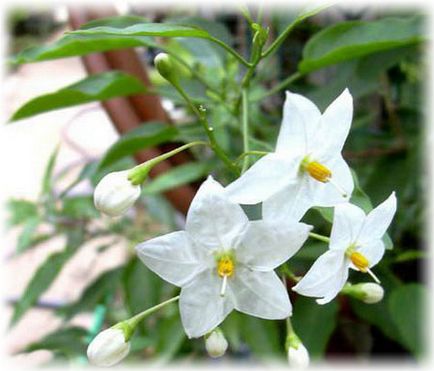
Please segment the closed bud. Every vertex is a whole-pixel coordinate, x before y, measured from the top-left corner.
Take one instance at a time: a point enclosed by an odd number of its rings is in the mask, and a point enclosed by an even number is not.
[[[125,340],[124,330],[118,328],[110,328],[103,331],[97,335],[89,345],[87,349],[87,355],[91,364],[101,367],[109,367],[118,363],[129,354],[130,346],[130,342]]]
[[[228,343],[222,331],[218,327],[205,337],[205,346],[208,353],[210,357],[215,358],[220,357],[224,355],[228,347]]]
[[[130,208],[139,197],[141,192],[140,185],[134,185],[128,178],[129,170],[124,171],[114,172],[105,175],[95,188],[94,197],[94,201],[95,207],[103,213],[113,217],[122,215]]]
[[[175,69],[174,65],[169,55],[165,53],[160,53],[155,57],[154,62],[154,64],[160,75],[173,84],[174,83],[176,82]]]
[[[309,365],[310,360],[308,351],[307,350],[303,344],[303,343],[299,342],[298,344],[291,345],[289,346],[287,355],[288,357],[288,361],[290,366],[296,368],[307,368]]]
[[[381,285],[380,285],[376,283],[362,283],[364,284],[360,284],[360,288],[364,294],[362,298],[362,301],[368,304],[373,304],[378,302],[382,300],[384,295],[384,290]]]

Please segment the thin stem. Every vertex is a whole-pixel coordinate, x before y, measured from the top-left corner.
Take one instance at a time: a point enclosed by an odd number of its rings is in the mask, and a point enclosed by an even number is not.
[[[226,164],[229,169],[237,175],[241,174],[240,173],[238,167],[231,161],[223,150],[219,145],[216,139],[214,134],[214,130],[209,124],[204,109],[199,110],[194,104],[189,97],[181,87],[178,83],[172,83],[173,85],[187,103],[198,118],[203,127],[208,138],[209,139],[211,148],[218,157]]]
[[[210,146],[210,143],[203,141],[194,141],[181,146],[176,148],[157,157],[151,159],[143,163],[138,165],[131,169],[131,170],[128,174],[128,178],[132,183],[137,185],[143,183],[152,167],[165,160],[191,147],[199,145],[203,145]]]
[[[248,94],[247,89],[243,89],[242,92],[242,123],[243,141],[243,145],[244,153],[245,153],[249,152],[249,137],[248,114]],[[242,168],[241,173],[242,174],[246,171],[249,165],[249,156],[245,156],[243,160],[243,164]]]
[[[263,151],[259,151],[253,150],[251,151],[245,152],[240,155],[234,162],[237,163],[241,160],[247,156],[256,155],[263,156],[269,154],[269,152]]]
[[[230,47],[226,44],[220,40],[211,36],[209,36],[205,38],[217,44],[223,48],[231,54],[241,63],[245,66],[247,67],[251,67],[251,63],[247,62],[243,57]]]
[[[174,302],[178,300],[180,296],[179,295],[175,297],[174,297],[163,302],[140,313],[131,318],[126,321],[131,328],[135,328],[139,322],[140,322],[149,315],[157,311],[165,306]]]
[[[330,242],[330,238],[322,235],[311,232],[309,233],[309,237],[310,237],[314,238],[323,242],[329,243]]]
[[[256,100],[260,100],[267,97],[275,94],[303,76],[303,74],[299,72],[296,72],[288,77],[268,91],[262,95],[257,97]]]

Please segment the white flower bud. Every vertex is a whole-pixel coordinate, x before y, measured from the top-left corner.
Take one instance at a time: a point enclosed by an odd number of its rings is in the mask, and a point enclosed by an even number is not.
[[[141,192],[140,185],[133,185],[129,179],[128,181],[128,176],[129,170],[124,170],[126,171],[113,172],[106,175],[96,186],[94,194],[94,201],[95,207],[103,213],[113,217],[122,215],[124,213],[130,208],[139,197]]]
[[[220,329],[217,329],[212,331],[210,335],[206,336],[205,342],[205,346],[208,353],[210,357],[215,358],[220,357],[224,355],[228,347],[228,343],[223,333]]]
[[[363,302],[370,304],[376,303],[382,300],[384,295],[384,290],[381,285],[380,285],[376,283],[365,283],[360,285],[360,289],[363,291],[364,295],[362,299]]]
[[[304,345],[300,342],[296,345],[291,345],[288,349],[288,361],[290,366],[296,368],[307,368],[309,365],[310,360],[308,351],[307,350]]]
[[[89,345],[87,349],[87,355],[91,364],[101,367],[109,367],[116,364],[126,357],[130,349],[130,342],[126,342],[124,333],[122,329],[109,328],[109,329],[103,331],[97,335]]]

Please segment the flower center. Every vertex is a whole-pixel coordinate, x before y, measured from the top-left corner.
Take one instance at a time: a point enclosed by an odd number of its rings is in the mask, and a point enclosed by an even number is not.
[[[364,273],[368,273],[377,283],[380,283],[380,281],[376,276],[370,269],[369,266],[369,262],[367,258],[362,254],[360,252],[356,251],[356,244],[351,244],[346,250],[345,254],[351,261],[356,268],[360,271]]]
[[[218,276],[222,278],[222,284],[220,292],[220,296],[224,297],[225,295],[227,284],[227,279],[233,275],[235,270],[235,265],[233,257],[231,254],[223,254],[225,255],[218,256],[217,259],[217,272]]]
[[[229,277],[233,275],[235,266],[232,258],[228,256],[224,256],[220,258],[219,259],[217,263],[217,272],[220,277],[228,276]]]
[[[315,161],[310,161],[306,166],[306,170],[310,176],[318,181],[325,183],[329,181],[332,175],[331,171],[325,166],[324,165],[320,163]]]
[[[320,182],[325,183],[329,183],[333,185],[343,197],[347,197],[347,194],[343,188],[332,179],[332,173],[330,169],[324,165],[317,161],[312,161],[309,154],[301,161],[300,169],[308,173],[311,177]]]

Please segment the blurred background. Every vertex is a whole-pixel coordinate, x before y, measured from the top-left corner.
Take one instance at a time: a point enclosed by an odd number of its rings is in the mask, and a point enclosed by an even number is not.
[[[202,134],[176,92],[154,70],[152,61],[160,49],[143,46],[131,49],[27,63],[32,53],[22,52],[31,46],[56,44],[66,32],[92,20],[115,15],[144,17],[151,22],[168,22],[176,20],[203,27],[245,56],[250,52],[252,33],[245,15],[237,8],[171,6],[163,9],[116,2],[103,9],[71,8],[63,5],[10,7],[7,13],[8,57],[23,56],[20,63],[8,63],[3,85],[4,123],[30,99],[62,89],[92,74],[118,70],[133,74],[155,93],[105,99],[29,117],[0,127],[1,173],[14,175],[2,177],[0,219],[4,232],[1,240],[5,280],[3,299],[11,326],[6,335],[6,351],[24,365],[40,365],[60,360],[86,365],[85,348],[98,331],[176,294],[176,288],[160,280],[134,257],[134,244],[157,235],[181,228],[192,195],[211,168],[223,182],[231,179],[208,153],[194,152],[175,157],[156,172],[133,211],[117,221],[104,218],[93,208],[92,191],[97,181],[108,171],[126,168],[175,146],[160,140],[141,153],[133,137],[149,136],[159,122],[169,122],[182,128],[178,143],[200,138]],[[344,156],[356,173],[359,182],[352,200],[368,208],[381,202],[395,189],[400,207],[389,231],[388,251],[376,269],[386,293],[382,302],[370,305],[342,295],[326,306],[319,306],[311,299],[290,294],[294,307],[294,327],[314,360],[380,359],[414,361],[423,356],[423,312],[426,289],[423,279],[424,251],[423,226],[428,183],[424,162],[424,98],[427,64],[424,41],[425,20],[420,9],[391,9],[368,5],[355,8],[333,6],[299,23],[273,56],[260,65],[250,88],[251,105],[252,149],[272,150],[280,123],[285,88],[306,95],[323,110],[347,86],[355,99],[355,115],[350,135],[344,149]],[[178,38],[156,41],[176,51],[187,64],[178,66],[183,86],[196,103],[205,104],[216,129],[218,141],[234,158],[242,151],[238,120],[218,101],[230,102],[244,70],[218,48],[205,40]],[[297,71],[299,62],[333,44],[313,42],[313,37],[333,26],[351,21],[372,22],[393,18],[401,19],[395,31],[386,23],[388,33],[417,35],[412,40],[357,56],[357,45],[345,58],[288,81]],[[145,321],[134,338],[130,361],[205,361],[203,339],[188,340],[184,334],[176,307],[170,307]],[[231,347],[227,358],[213,362],[284,359],[284,323],[265,321],[233,312],[222,325]],[[248,8],[249,17],[269,27],[272,41],[302,10],[282,5],[277,8]],[[302,275],[328,246],[311,240],[289,263],[293,271]],[[319,233],[330,234],[327,210],[311,210],[304,219]],[[350,282],[366,282],[366,277],[354,272]],[[246,210],[255,219],[256,210]],[[136,149],[125,152],[125,145]]]

